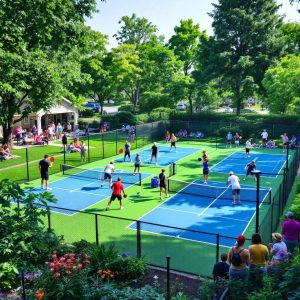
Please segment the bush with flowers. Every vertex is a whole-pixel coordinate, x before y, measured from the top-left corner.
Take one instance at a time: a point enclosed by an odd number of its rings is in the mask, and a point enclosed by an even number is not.
[[[46,262],[46,266],[41,277],[37,280],[35,285],[38,291],[42,290],[43,295],[43,299],[81,299],[82,297],[83,286],[87,283],[88,277],[87,278],[88,271],[87,267],[90,263],[88,255],[83,254],[67,253],[61,256],[59,256],[57,252],[53,250],[50,262]]]

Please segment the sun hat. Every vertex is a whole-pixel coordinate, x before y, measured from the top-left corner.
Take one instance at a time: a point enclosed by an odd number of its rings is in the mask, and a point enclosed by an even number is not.
[[[272,233],[272,235],[273,239],[277,241],[277,242],[281,242],[282,240],[282,235],[279,233]]]

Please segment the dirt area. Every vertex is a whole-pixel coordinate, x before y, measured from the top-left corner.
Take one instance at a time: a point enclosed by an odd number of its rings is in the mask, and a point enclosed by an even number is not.
[[[173,296],[177,293],[181,291],[190,298],[197,297],[199,288],[201,283],[201,279],[196,276],[191,276],[181,273],[171,272],[170,277],[170,285],[171,295]],[[133,286],[136,287],[142,287],[146,285],[150,285],[157,288],[161,293],[166,293],[167,289],[167,275],[166,271],[158,268],[150,268],[150,272],[142,279]]]

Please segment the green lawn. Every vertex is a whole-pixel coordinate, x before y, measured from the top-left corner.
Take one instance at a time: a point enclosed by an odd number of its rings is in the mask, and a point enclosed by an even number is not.
[[[113,203],[110,212],[105,211],[107,199],[90,207],[85,211],[100,214],[97,218],[99,230],[98,235],[100,243],[115,242],[121,251],[136,256],[136,231],[128,228],[131,223],[161,204],[159,198],[158,189],[150,189],[150,178],[146,178],[142,183],[142,186],[132,186],[127,189],[128,198],[124,202],[125,210],[119,211],[117,203]],[[210,276],[212,267],[216,257],[216,245],[184,240],[162,235],[144,232],[142,224],[141,230],[142,252],[148,259],[149,263],[165,267],[165,256],[171,256],[171,268],[204,276]],[[79,213],[73,216],[56,213],[51,213],[51,225],[59,235],[63,235],[67,243],[84,239],[92,242],[96,241],[95,215]],[[178,172],[173,178],[191,182],[202,177],[202,173],[198,160],[199,152],[177,162]],[[211,166],[237,150],[236,148],[225,148],[217,149],[213,143],[201,140],[192,142],[179,142],[179,146],[198,148],[200,150],[205,148],[209,155]],[[262,205],[260,213],[260,219],[262,226],[270,226],[271,219],[276,222],[277,214],[271,214],[270,205]],[[276,179],[268,178],[262,178],[261,185],[267,187],[272,187],[272,192],[274,196],[280,184],[281,178]],[[209,180],[225,182],[229,174],[211,173]],[[142,167],[142,172],[155,175],[159,174],[159,169],[146,165]],[[104,159],[84,166],[88,168],[105,166],[110,159]],[[115,168],[132,171],[133,166],[129,164],[117,163]],[[255,224],[253,220],[245,233],[249,239],[254,231]],[[269,228],[261,228],[265,242],[269,237]],[[261,152],[283,153],[279,150],[257,149]],[[63,178],[61,174],[52,174],[51,181]],[[244,183],[255,186],[254,178],[248,178]],[[35,180],[25,186],[30,187],[39,185],[39,180]],[[219,252],[228,251],[228,248],[221,248]],[[115,148],[115,144],[111,144],[110,148]],[[115,149],[111,149],[112,154]]]

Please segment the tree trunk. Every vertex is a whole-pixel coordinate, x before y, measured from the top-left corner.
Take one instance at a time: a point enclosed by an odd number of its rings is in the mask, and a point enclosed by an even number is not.
[[[238,84],[235,89],[236,106],[236,115],[239,116],[241,111],[241,103],[242,101],[240,91],[240,87]]]
[[[190,113],[192,114],[193,112],[193,108],[192,95],[190,94],[188,98],[189,102]]]
[[[10,144],[12,143],[11,138],[13,126],[13,120],[9,120],[11,121],[5,124],[2,124],[3,132],[3,144]]]

